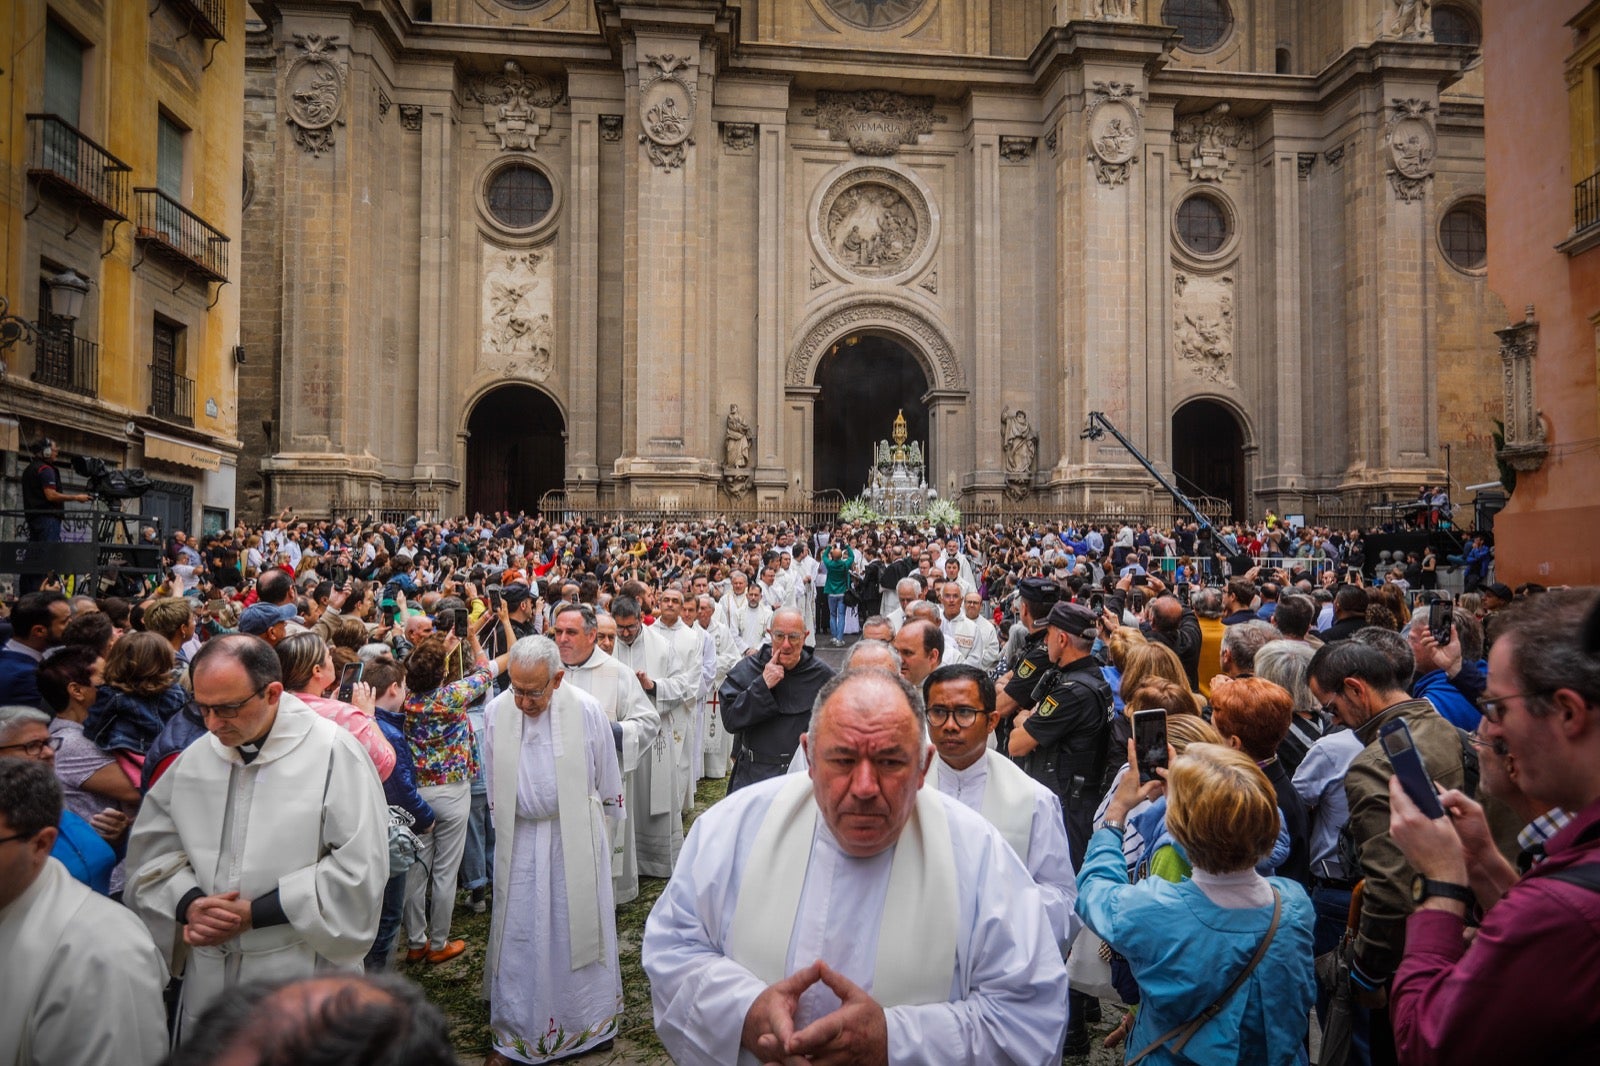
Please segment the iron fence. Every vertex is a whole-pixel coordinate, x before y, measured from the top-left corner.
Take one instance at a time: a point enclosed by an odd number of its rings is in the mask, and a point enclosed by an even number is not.
[[[1600,172],[1596,172],[1575,185],[1574,197],[1575,201],[1575,232],[1581,232],[1600,222]]]
[[[149,413],[158,418],[193,426],[195,405],[193,379],[177,373],[173,370],[158,363],[151,366],[151,401]]]
[[[35,382],[90,397],[97,395],[98,373],[98,345],[86,339],[61,330],[47,330],[40,327],[34,368],[30,378]]]
[[[137,238],[170,257],[174,257],[215,281],[228,281],[228,238],[200,217],[157,188],[140,187],[133,190],[137,206]]]
[[[30,176],[47,180],[63,188],[104,218],[127,219],[128,189],[132,168],[118,159],[59,116],[45,113],[27,114],[29,145],[27,166]]]

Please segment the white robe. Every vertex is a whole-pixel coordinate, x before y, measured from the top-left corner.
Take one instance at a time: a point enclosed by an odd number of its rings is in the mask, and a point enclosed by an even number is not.
[[[169,948],[177,906],[192,887],[208,895],[237,890],[242,899],[255,900],[276,888],[288,923],[252,929],[218,947],[190,948],[183,986],[179,1036],[214,998],[245,981],[302,978],[324,969],[358,970],[376,935],[383,891],[389,875],[388,808],[373,762],[354,736],[284,693],[274,723],[258,756],[247,765],[236,751],[207,734],[183,752],[147,794],[132,830],[127,857],[127,901],[150,928],[158,947]]]
[[[977,635],[977,624],[959,611],[954,619],[946,617],[941,613],[940,627],[945,643],[940,665],[969,664],[976,645]]]
[[[7,1066],[154,1066],[165,1058],[168,1048],[163,995],[168,970],[147,929],[133,913],[76,881],[59,861],[49,857],[30,887],[0,912],[0,964],[5,975],[0,989],[0,1064]]]
[[[826,580],[816,560],[808,554],[804,559],[798,560],[792,565],[789,572],[795,575],[789,604],[800,611],[808,634],[805,644],[814,648],[816,641],[816,607],[818,587]]]
[[[728,673],[741,657],[741,652],[733,634],[719,619],[713,617],[712,626],[706,635],[714,647],[714,674],[704,702],[704,723],[705,737],[703,753],[704,777],[722,779],[728,777],[733,735],[726,730],[721,720],[719,690]]]
[[[739,646],[741,655],[760,648],[767,641],[767,633],[774,611],[762,602],[751,608],[747,601],[735,609],[731,629]]]
[[[495,1050],[518,1061],[537,1062],[572,1055],[614,1037],[623,1005],[610,872],[610,828],[623,818],[622,783],[608,719],[595,698],[565,683],[553,694],[550,709],[533,719],[523,715],[507,692],[486,707],[486,776],[496,829],[495,906],[484,976],[490,1007],[490,1026]],[[583,787],[576,813],[563,807],[557,762]],[[573,925],[586,933],[590,943],[574,946]],[[569,832],[588,845],[568,854]],[[591,959],[574,968],[574,954]],[[573,899],[574,881],[581,896]]]
[[[987,811],[984,803],[992,774],[1010,778],[1011,792],[1032,797],[1031,816],[1024,849],[1014,847],[1042,894],[1055,938],[1065,952],[1082,924],[1074,909],[1077,896],[1076,876],[1070,856],[1060,799],[1006,758],[985,750],[973,764],[962,771],[949,767],[937,753],[926,783],[988,819],[1010,839],[999,819],[990,817],[993,805]]]
[[[618,765],[624,777],[627,806],[631,808],[633,800],[628,784],[647,752],[651,752],[662,725],[659,715],[631,669],[597,647],[583,665],[565,667],[565,684],[571,684],[595,697],[609,721],[619,723],[622,730],[622,748]],[[612,877],[615,903],[631,902],[638,894],[638,858],[632,826],[636,813],[630,809],[626,820],[614,829],[612,845]]]
[[[1058,947],[1037,886],[996,829],[956,802],[940,797],[951,835],[958,895],[955,963],[948,1002],[886,1008],[890,1064],[1000,1063],[1034,1064],[1059,1061],[1065,1034],[1067,980]],[[768,807],[793,778],[781,776],[742,789],[695,820],[676,871],[648,919],[641,955],[651,986],[657,1034],[678,1066],[748,1064],[758,1061],[739,1047],[744,1017],[766,984],[726,954],[740,892],[763,892],[762,871],[745,868]],[[870,993],[893,851],[866,860],[841,853],[819,816],[787,956],[786,972],[793,973],[820,957]],[[836,1008],[839,1002],[825,987],[815,985],[801,1000],[804,1019]]]
[[[645,671],[654,684],[654,691],[646,694],[655,706],[662,725],[650,750],[627,780],[628,820],[636,848],[638,873],[645,876],[669,877],[683,842],[683,790],[678,773],[678,749],[687,743],[688,722],[698,691],[699,661],[680,655],[677,645],[651,627],[644,627],[631,645],[619,638],[614,651],[615,659],[632,671]]]
[[[998,632],[994,623],[987,618],[981,616],[973,620],[975,631],[973,648],[965,662],[988,673],[999,663],[1001,651]]]
[[[677,697],[673,720],[672,753],[674,760],[674,780],[681,793],[680,812],[693,807],[695,786],[700,776],[701,759],[700,746],[703,729],[700,721],[705,685],[709,680],[714,659],[708,659],[701,631],[681,616],[676,626],[668,627],[660,617],[649,628],[660,636],[672,650],[672,666],[668,684],[664,687],[658,679],[655,696],[659,712],[665,703],[672,702],[665,693],[676,688],[680,681],[690,686]],[[670,876],[670,869],[658,876]]]
[[[708,700],[716,684],[717,651],[715,642],[710,633],[695,621],[690,628],[699,644],[700,687],[694,706],[684,805],[686,810],[693,807],[697,782],[705,775],[706,725]]]

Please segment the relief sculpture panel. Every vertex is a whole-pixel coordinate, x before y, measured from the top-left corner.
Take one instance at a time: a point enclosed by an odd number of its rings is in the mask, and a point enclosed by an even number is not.
[[[824,253],[844,272],[861,278],[878,279],[901,275],[919,264],[930,240],[931,216],[921,192],[905,176],[886,168],[870,167],[853,170],[834,183],[824,195],[816,222]]]
[[[482,261],[484,265],[481,313],[480,364],[516,377],[539,382],[547,378],[552,366],[554,283],[553,254],[548,248],[509,250],[484,242]]]
[[[1180,363],[1196,376],[1207,382],[1218,384],[1232,384],[1232,362],[1234,351],[1234,279],[1231,274],[1201,275],[1179,272],[1174,277],[1174,351]]]

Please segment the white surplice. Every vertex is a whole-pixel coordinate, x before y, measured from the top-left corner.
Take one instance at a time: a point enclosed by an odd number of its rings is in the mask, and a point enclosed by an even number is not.
[[[985,750],[973,764],[962,771],[952,768],[936,753],[926,783],[989,820],[1013,846],[1042,894],[1056,940],[1064,952],[1082,924],[1074,909],[1077,896],[1076,876],[1069,853],[1060,799],[1005,757]],[[993,782],[1003,779],[1005,788],[996,789]]]
[[[167,967],[144,925],[133,913],[76,881],[59,861],[49,857],[30,887],[0,911],[0,965],[6,974],[0,986],[0,1064],[7,1066],[154,1066],[165,1058],[169,1046],[162,993],[167,982]]]
[[[954,916],[929,915],[923,920],[952,922],[956,950],[947,1002],[887,1007],[889,1061],[894,1064],[1000,1063],[1035,1064],[1059,1061],[1065,1034],[1067,981],[1059,950],[1039,890],[1011,848],[987,821],[949,798],[934,794],[947,820],[953,854],[957,904]],[[771,871],[746,868],[769,808],[794,778],[782,776],[741,789],[695,820],[678,867],[648,920],[641,955],[651,985],[657,1033],[678,1066],[749,1064],[758,1060],[739,1046],[744,1017],[766,983],[727,954],[741,892],[770,892],[775,886],[762,884]],[[904,901],[887,899],[894,849],[866,860],[844,855],[818,817],[784,968],[790,974],[819,958],[871,992],[885,908]],[[836,1007],[839,1001],[820,984],[802,996],[799,1025]]]
[[[814,648],[816,641],[816,607],[820,568],[815,558],[808,554],[805,558],[798,560],[791,566],[790,571],[794,575],[793,586],[790,596],[790,605],[800,611],[807,631],[806,645]]]
[[[654,684],[654,691],[645,694],[654,704],[662,724],[650,750],[627,780],[628,822],[635,842],[638,874],[662,878],[670,876],[683,842],[683,790],[678,770],[678,750],[687,743],[688,724],[698,692],[699,678],[698,640],[692,649],[684,638],[693,634],[685,625],[674,642],[653,627],[643,627],[631,645],[619,638],[613,653],[616,660],[633,672],[644,671]]]
[[[704,701],[704,724],[703,771],[704,777],[720,779],[727,778],[732,751],[732,734],[725,729],[721,720],[719,690],[728,673],[741,657],[741,650],[732,632],[719,618],[714,617],[706,638],[714,645],[714,674]]]
[[[650,627],[671,647],[673,666],[670,684],[664,688],[659,681],[655,695],[659,712],[664,702],[671,702],[666,695],[680,678],[692,687],[680,695],[676,702],[672,741],[675,783],[682,794],[680,801],[680,827],[681,811],[693,807],[695,786],[700,777],[702,727],[700,720],[705,687],[715,662],[708,657],[701,631],[681,615],[676,625],[668,627],[660,617]],[[660,876],[671,876],[669,870]]]
[[[705,758],[707,703],[716,683],[717,650],[715,642],[710,633],[696,621],[688,625],[698,643],[699,679],[700,686],[693,708],[693,718],[690,725],[691,736],[688,751],[684,805],[685,809],[693,808],[697,783],[705,775]]]
[[[627,818],[614,829],[612,842],[612,878],[615,903],[631,902],[638,894],[638,859],[631,824],[638,815],[633,809],[629,784],[646,754],[650,753],[662,726],[660,716],[631,669],[597,647],[586,662],[578,666],[566,666],[564,684],[571,684],[596,698],[608,720],[619,724],[622,732],[622,747],[618,764],[624,777]]]
[[[940,661],[941,665],[957,665],[971,662],[977,639],[977,625],[973,620],[966,617],[964,613],[958,612],[955,618],[948,618],[941,613],[940,622],[940,629],[944,639],[944,650]]]
[[[980,615],[973,621],[975,628],[974,640],[972,650],[966,659],[966,663],[986,672],[991,671],[999,662],[1001,651],[998,630],[992,621]]]
[[[237,890],[243,900],[254,900],[276,890],[288,922],[249,930],[219,946],[190,949],[183,983],[180,1034],[217,996],[245,981],[301,978],[326,969],[358,970],[376,935],[383,891],[389,875],[388,807],[372,760],[352,734],[318,715],[292,695],[284,694],[261,752],[249,763],[208,733],[183,752],[146,795],[132,830],[127,854],[127,902],[146,922],[159,948],[170,950],[177,905],[193,887],[208,895]]]
[[[767,641],[767,631],[774,611],[762,602],[753,607],[747,601],[736,607],[733,613],[733,623],[731,628],[738,643],[742,654],[753,649],[758,649]]]
[[[571,685],[557,687],[547,711],[532,720],[520,712],[508,691],[485,708],[487,781],[498,842],[494,875],[496,903],[484,971],[493,1044],[498,1052],[520,1061],[536,1063],[573,1055],[614,1037],[623,1003],[610,872],[611,829],[623,818],[622,783],[609,722],[597,700]]]

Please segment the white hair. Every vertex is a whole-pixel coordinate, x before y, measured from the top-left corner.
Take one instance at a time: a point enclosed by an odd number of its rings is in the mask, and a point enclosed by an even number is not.
[[[557,647],[549,638],[539,635],[532,635],[518,639],[511,647],[508,654],[508,668],[524,670],[534,670],[542,665],[547,669],[549,677],[553,678],[564,669]]]
[[[0,707],[0,738],[6,737],[15,729],[22,725],[30,723],[48,726],[50,722],[50,716],[34,707],[12,705]]]

